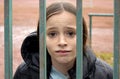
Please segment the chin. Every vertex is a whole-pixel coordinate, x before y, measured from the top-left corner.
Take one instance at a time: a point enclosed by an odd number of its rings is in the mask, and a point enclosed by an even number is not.
[[[58,62],[62,64],[67,64],[71,62],[72,60],[67,59],[69,58],[61,58],[63,59],[59,59]]]

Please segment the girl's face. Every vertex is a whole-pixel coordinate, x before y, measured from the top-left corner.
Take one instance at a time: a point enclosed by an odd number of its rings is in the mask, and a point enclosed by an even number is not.
[[[71,63],[73,60],[73,63],[76,57],[76,16],[73,14],[65,11],[63,12],[62,13],[51,16],[47,21],[46,34],[47,34],[46,37],[46,44],[47,48],[52,60],[52,63],[56,63],[63,64]]]

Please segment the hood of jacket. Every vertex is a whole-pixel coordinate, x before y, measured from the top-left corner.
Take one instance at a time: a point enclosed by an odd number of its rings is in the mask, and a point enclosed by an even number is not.
[[[28,66],[32,68],[33,69],[38,71],[39,69],[39,41],[37,35],[37,34],[38,33],[34,32],[30,34],[25,38],[21,47],[21,54],[23,59],[27,65]]]
[[[38,33],[35,32],[31,33],[31,34],[27,36],[23,42],[21,49],[21,53],[22,57],[27,65],[33,69],[39,71],[39,41],[37,35],[37,34]],[[89,47],[86,47],[85,56],[84,54],[83,61],[83,79],[87,79],[88,76],[94,71],[95,67],[96,58],[92,51]],[[69,73],[70,71],[70,73],[73,77],[73,78],[77,77],[75,76],[76,72],[76,66],[75,66],[71,69],[70,69]],[[48,72],[50,71],[49,69]]]

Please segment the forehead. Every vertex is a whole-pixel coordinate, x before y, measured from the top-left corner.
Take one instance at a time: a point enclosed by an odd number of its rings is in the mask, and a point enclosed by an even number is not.
[[[55,14],[48,19],[47,22],[47,26],[50,25],[48,26],[55,25],[76,25],[76,16],[73,14],[69,12],[65,11],[64,12],[57,14]]]

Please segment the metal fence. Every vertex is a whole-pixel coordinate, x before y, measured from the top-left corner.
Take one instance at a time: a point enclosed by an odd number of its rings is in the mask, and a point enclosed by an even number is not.
[[[89,18],[89,33],[90,41],[89,39],[89,44],[92,48],[92,23],[93,25],[92,21],[93,17],[111,17],[115,16],[111,13],[107,14],[109,13],[90,13],[88,14]]]
[[[13,62],[12,61],[12,0],[4,0],[4,21],[5,19],[4,23],[5,37],[4,35],[5,41],[4,39],[5,45],[5,54],[4,52],[5,56],[5,79],[12,79],[13,72],[11,71],[13,70],[12,67]],[[120,4],[120,0],[114,0],[114,6],[115,4],[114,9],[114,79],[118,79],[120,78],[119,73],[120,75],[120,69],[119,64],[120,66],[120,58],[119,60],[120,53],[119,55],[120,51],[120,31],[119,33],[120,27],[120,8],[119,10]],[[83,40],[81,39],[84,38],[80,36],[82,36],[82,29],[83,29],[82,27],[78,27],[78,26],[82,26],[82,0],[77,0],[77,38],[80,38],[80,40],[77,39],[77,43],[80,43],[78,44],[77,45],[77,51],[82,53],[77,53],[77,75],[76,79],[82,79],[83,72],[82,71],[82,61],[83,63],[82,57],[83,59],[82,50],[82,44]],[[40,0],[40,26],[42,26],[44,27],[40,27],[40,32],[38,33],[42,34],[39,36],[42,36],[43,33],[43,39],[40,39],[40,41],[43,41],[44,38],[44,41],[44,42],[41,43],[39,47],[40,47],[40,52],[46,52],[45,48],[46,47],[45,45],[45,30],[44,25],[45,27],[46,25],[46,18],[45,20],[46,14],[45,16],[46,10],[46,0]],[[41,57],[44,62],[44,64],[40,64],[40,72],[44,71],[44,73],[42,74],[40,73],[40,78],[41,79],[46,79],[46,63],[45,65],[46,58],[46,54],[47,53],[43,54],[45,58],[43,58]],[[44,49],[41,48],[44,47]],[[42,70],[43,68],[44,70]],[[40,60],[41,62],[41,59]]]

